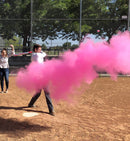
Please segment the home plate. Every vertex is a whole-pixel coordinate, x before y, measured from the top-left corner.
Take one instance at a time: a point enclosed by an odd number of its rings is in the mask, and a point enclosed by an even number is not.
[[[31,117],[39,115],[38,113],[34,112],[27,112],[23,113],[23,116],[26,117]]]

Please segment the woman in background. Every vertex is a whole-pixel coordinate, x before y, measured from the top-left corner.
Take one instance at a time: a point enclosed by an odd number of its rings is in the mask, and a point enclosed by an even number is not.
[[[6,49],[4,48],[2,49],[0,57],[0,76],[1,80],[0,78],[1,82],[1,93],[4,93],[2,92],[7,93],[8,92],[9,82],[9,61],[8,63],[9,57],[10,57],[15,54],[14,47],[15,46],[11,45],[10,46],[12,49],[10,53],[8,54]],[[5,80],[6,88],[4,92],[4,78]]]

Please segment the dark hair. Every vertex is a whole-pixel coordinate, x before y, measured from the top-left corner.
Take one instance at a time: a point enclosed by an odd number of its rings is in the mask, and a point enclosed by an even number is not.
[[[5,49],[6,53],[6,57],[8,53],[6,48],[4,48],[1,50],[1,54]]]
[[[33,51],[35,51],[36,48],[36,51],[39,47],[43,47],[41,45],[37,44],[36,43],[33,47]]]
[[[4,48],[0,51],[3,52],[1,51],[5,50],[7,54],[7,50],[8,49]]]
[[[4,48],[0,51],[2,52],[4,49],[7,53],[7,50],[8,49]]]

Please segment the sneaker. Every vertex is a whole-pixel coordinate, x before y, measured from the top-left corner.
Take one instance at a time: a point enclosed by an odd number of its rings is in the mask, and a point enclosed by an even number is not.
[[[2,90],[0,93],[4,93]]]
[[[8,93],[8,90],[7,90],[3,93]]]
[[[55,112],[53,111],[49,112],[50,115],[55,116]]]

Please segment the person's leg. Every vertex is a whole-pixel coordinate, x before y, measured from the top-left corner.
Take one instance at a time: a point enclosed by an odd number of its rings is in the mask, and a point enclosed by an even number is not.
[[[5,78],[6,88],[6,92],[7,92],[9,84],[9,69],[7,67],[5,70]]]
[[[54,115],[54,110],[51,98],[50,99],[50,94],[49,93],[45,88],[44,91],[46,99],[47,104],[49,111],[50,114]]]
[[[41,90],[33,96],[28,105],[28,107],[33,107],[33,105],[39,97],[41,94]]]
[[[3,92],[4,84],[4,76],[3,69],[0,69],[0,74],[1,86],[1,92]]]

